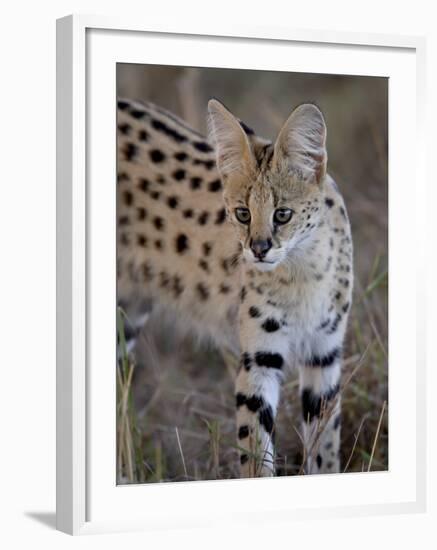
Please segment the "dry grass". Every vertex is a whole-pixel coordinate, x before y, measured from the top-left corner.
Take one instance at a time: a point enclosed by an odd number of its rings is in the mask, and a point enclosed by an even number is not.
[[[355,251],[355,288],[344,354],[342,405],[342,467],[345,472],[365,472],[388,469],[388,319],[387,196],[387,84],[385,79],[268,73],[154,67],[124,66],[118,76],[119,94],[148,99],[167,107],[188,120],[200,131],[204,131],[203,107],[210,95],[218,97],[263,135],[272,137],[293,106],[303,101],[313,100],[321,107],[327,119],[328,135],[329,169],[344,194],[352,225]],[[238,478],[238,449],[235,435],[233,378],[235,370],[235,358],[212,349],[197,347],[189,337],[181,337],[152,314],[141,337],[135,367],[124,352],[117,373],[118,392],[117,397],[118,483],[221,479]],[[278,475],[295,475],[301,473],[304,457],[300,434],[300,403],[297,377],[285,381],[276,426],[277,454],[274,458]],[[119,332],[124,318],[119,314]]]

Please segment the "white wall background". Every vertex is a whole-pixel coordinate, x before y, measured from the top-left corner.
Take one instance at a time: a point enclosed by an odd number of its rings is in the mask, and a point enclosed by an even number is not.
[[[431,547],[436,541],[437,500],[432,465],[437,463],[435,427],[429,422],[431,486],[430,511],[427,515],[374,518],[364,525],[361,519],[312,523],[298,522],[282,525],[255,525],[250,532],[221,530],[217,532],[190,531],[143,534],[106,535],[73,539],[53,530],[55,497],[55,217],[55,19],[72,12],[107,14],[141,14],[159,22],[169,17],[181,25],[193,17],[200,21],[213,17],[216,24],[225,27],[233,24],[278,25],[300,28],[428,35],[428,142],[429,178],[436,181],[434,165],[437,121],[437,30],[432,1],[419,0],[402,4],[393,0],[369,0],[359,3],[342,0],[285,1],[269,0],[202,2],[191,0],[134,1],[92,0],[16,1],[2,5],[2,29],[0,35],[2,80],[0,88],[1,192],[0,208],[1,240],[1,333],[2,351],[0,393],[0,473],[0,546],[4,548],[91,548],[95,546],[110,548],[205,548],[349,548],[355,549]],[[433,324],[428,327],[428,350],[431,357],[431,340],[436,330],[436,297],[429,284],[429,309]],[[437,423],[437,411],[433,389],[437,384],[437,376],[430,368],[428,378],[431,417]],[[435,188],[430,185],[430,196],[423,201],[431,219],[435,219]],[[437,281],[436,267],[430,255],[429,281]],[[426,234],[431,247],[436,228],[434,222]]]

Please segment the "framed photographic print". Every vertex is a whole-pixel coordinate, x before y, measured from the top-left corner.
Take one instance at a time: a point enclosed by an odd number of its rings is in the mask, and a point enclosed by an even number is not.
[[[58,21],[58,212],[57,501],[58,529],[74,534],[109,530],[209,525],[222,521],[315,517],[423,510],[425,501],[424,416],[423,302],[419,288],[423,259],[417,236],[422,222],[415,213],[414,201],[423,191],[422,132],[423,40],[411,37],[336,35],[305,31],[156,28],[118,20],[73,16]],[[405,262],[406,247],[414,260]]]

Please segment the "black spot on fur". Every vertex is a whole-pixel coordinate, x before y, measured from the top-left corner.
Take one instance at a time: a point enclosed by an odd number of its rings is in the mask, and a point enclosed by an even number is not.
[[[128,225],[129,225],[130,221],[128,216],[121,216],[118,221],[119,226]]]
[[[249,435],[249,427],[246,425],[242,426],[241,425],[238,431],[238,439],[244,439],[248,437]]]
[[[215,224],[218,225],[222,224],[226,219],[226,210],[224,207],[217,212],[216,217]]]
[[[166,124],[160,120],[156,119],[152,119],[151,123],[154,129],[165,134],[176,142],[181,143],[187,141],[187,137],[176,130],[170,127]]]
[[[135,144],[131,143],[126,143],[126,144],[123,150],[125,157],[126,161],[132,161],[137,156],[138,152],[138,148]]]
[[[228,258],[226,258],[221,261],[221,265],[224,271],[229,275],[233,273],[237,267],[240,259],[240,253],[238,252],[234,254]]]
[[[152,162],[156,163],[160,163],[164,161],[166,157],[165,158],[165,154],[161,151],[157,149],[154,149],[149,152],[149,154],[152,161]]]
[[[259,396],[253,395],[252,397],[248,398],[246,398],[246,402],[245,403],[247,407],[251,412],[255,412],[257,411],[264,406],[264,402],[263,398]]]
[[[259,419],[260,423],[263,427],[267,433],[271,434],[273,431],[274,422],[273,417],[273,412],[271,406],[267,406],[259,411]]]
[[[240,464],[243,465],[247,463],[248,461],[248,455],[246,453],[242,453],[244,454],[241,454],[240,459]]]
[[[137,119],[141,119],[146,116],[146,112],[143,110],[133,108],[133,109],[130,110],[129,113],[133,118]]]
[[[164,221],[162,217],[156,216],[153,221],[153,223],[155,227],[158,231],[162,231],[164,228]]]
[[[247,398],[244,394],[240,393],[237,393],[236,396],[236,407],[238,408],[246,403]]]
[[[283,358],[280,354],[276,353],[264,352],[257,352],[255,355],[255,360],[258,366],[264,367],[268,368],[281,369],[283,365]]]
[[[138,221],[139,220],[145,220],[147,216],[147,211],[145,208],[141,207],[140,206],[137,210]]]
[[[184,218],[192,218],[194,215],[194,211],[191,209],[187,209],[183,211],[183,214]]]
[[[221,283],[219,287],[219,292],[223,294],[227,294],[231,291],[231,287],[223,283]]]
[[[340,212],[344,219],[346,219],[347,218],[345,210],[342,206],[339,207],[340,211]]]
[[[163,250],[164,246],[162,240],[160,239],[156,239],[154,243],[156,249],[159,250]]]
[[[184,152],[176,152],[174,156],[175,159],[181,162],[185,161],[188,157],[188,155]]]
[[[140,233],[137,237],[137,241],[139,246],[146,247],[147,245],[147,237],[141,234]]]
[[[203,152],[212,152],[213,150],[213,148],[206,142],[193,142],[192,144],[198,151]]]
[[[169,198],[168,196],[167,202],[168,206],[172,209],[176,209],[178,205],[179,201],[178,197],[174,196],[170,196]]]
[[[144,192],[148,192],[148,190],[150,186],[150,182],[145,178],[140,178],[138,185],[139,188]]]
[[[218,179],[209,183],[208,188],[209,191],[213,192],[217,192],[221,190],[222,189],[222,185],[220,180]]]
[[[240,363],[241,361],[241,366],[247,371],[249,371],[252,365],[252,359],[249,353],[245,352],[241,355]]]
[[[159,185],[164,185],[166,182],[165,177],[161,174],[159,175],[158,175],[156,179],[157,183],[161,184]]]
[[[338,312],[335,318],[331,324],[327,332],[329,334],[333,334],[337,329],[342,317]]]
[[[202,259],[200,260],[199,261],[199,267],[206,272],[209,273],[209,263]]]
[[[184,179],[186,174],[185,170],[181,169],[177,169],[179,170],[174,171],[172,175],[173,177],[176,181],[180,181]]]
[[[169,275],[165,271],[161,271],[159,275],[160,277],[160,285],[162,288],[166,288],[170,285],[171,279]]]
[[[330,198],[325,198],[325,204],[330,208],[332,208],[334,204],[334,201]]]
[[[207,170],[211,170],[215,166],[215,162],[213,160],[209,160],[205,161],[200,159],[194,159],[193,162],[194,165],[200,165],[204,166]]]
[[[202,179],[198,177],[192,177],[190,181],[190,185],[191,189],[195,190],[200,188],[202,183]]]
[[[342,306],[342,309],[345,314],[346,313],[347,313],[348,310],[350,306],[349,302],[348,302],[346,303]]]
[[[127,135],[130,133],[131,129],[132,129],[130,125],[126,123],[123,123],[118,125],[118,129],[122,134]]]
[[[209,213],[205,211],[199,215],[198,220],[199,225],[205,225],[208,221],[209,217]]]
[[[117,103],[118,110],[119,109],[123,111],[125,110],[129,107],[129,103],[125,101],[121,100],[118,100]]]
[[[201,300],[206,301],[209,297],[209,291],[207,287],[204,283],[198,283],[196,286],[196,290]]]
[[[324,356],[314,355],[306,362],[307,366],[318,367],[326,367],[330,366],[334,363],[336,359],[340,357],[341,349],[339,346]]]
[[[212,244],[210,242],[206,242],[202,244],[202,247],[203,253],[205,256],[209,256],[211,252],[212,248]]]
[[[117,174],[117,182],[120,183],[124,181],[129,181],[130,179],[129,175],[124,172],[122,172]]]
[[[153,191],[150,193],[150,197],[154,200],[158,200],[160,197],[161,193],[158,191]]]
[[[124,201],[127,206],[131,206],[133,203],[133,194],[129,191],[125,191],[123,194]]]
[[[175,297],[179,297],[183,292],[184,288],[181,282],[181,278],[179,276],[175,275],[173,278],[172,287]]]
[[[331,388],[328,392],[322,396],[313,393],[311,389],[307,388],[302,391],[301,400],[302,406],[302,410],[303,418],[305,422],[310,422],[315,418],[319,417],[322,410],[322,405],[328,402],[334,398],[337,394],[339,390],[339,386],[338,384]]]
[[[120,236],[120,243],[124,246],[129,246],[130,242],[129,236],[125,233],[122,233]]]
[[[348,288],[350,283],[348,279],[340,278],[339,277],[339,282],[346,288]]]
[[[267,318],[261,326],[267,332],[274,332],[278,330],[279,330],[280,326],[279,322],[276,320],[272,318]]]
[[[317,465],[319,469],[321,468],[322,464],[322,457],[319,453],[316,458]]]
[[[334,421],[333,427],[335,430],[338,429],[341,423],[341,414],[338,414]]]
[[[321,398],[313,394],[313,392],[309,389],[304,389],[301,396],[303,418],[305,422],[311,422],[314,418],[320,416],[321,404]]]
[[[249,315],[253,318],[258,318],[261,316],[261,312],[259,310],[256,306],[251,306],[249,309]]]
[[[185,251],[189,249],[189,242],[188,237],[184,234],[179,234],[176,238],[176,251],[180,254],[184,253]]]
[[[242,286],[240,292],[240,300],[242,304],[244,302],[247,295],[247,290],[245,286]]]
[[[264,406],[264,401],[262,397],[254,395],[249,397],[239,392],[236,396],[236,404],[237,408],[242,407],[240,406],[246,405],[248,409],[252,412],[257,412],[260,408]]]
[[[138,139],[142,142],[147,142],[149,138],[149,134],[144,130],[143,129],[138,132]]]

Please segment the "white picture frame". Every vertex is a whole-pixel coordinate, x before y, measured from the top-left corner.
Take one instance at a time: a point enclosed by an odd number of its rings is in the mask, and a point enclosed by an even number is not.
[[[426,222],[410,208],[414,229],[408,236],[402,229],[401,213],[411,205],[411,197],[406,197],[392,185],[394,179],[399,190],[413,178],[416,197],[425,192],[423,111],[425,40],[420,37],[343,33],[265,28],[233,28],[156,26],[136,20],[74,15],[57,21],[57,529],[71,534],[206,525],[222,522],[307,518],[424,511],[426,499],[425,428],[426,424],[424,335],[425,311],[423,280],[425,271],[424,250],[416,236]],[[110,473],[115,459],[115,421],[115,400],[111,416],[113,392],[111,368],[104,359],[96,361],[96,347],[101,351],[116,323],[107,312],[115,309],[115,276],[102,283],[102,273],[112,266],[115,274],[115,232],[112,197],[97,214],[95,206],[102,192],[99,182],[114,177],[115,135],[115,114],[106,117],[115,95],[115,61],[145,62],[139,42],[148,39],[161,50],[157,64],[173,64],[193,63],[204,66],[231,66],[224,56],[232,54],[236,66],[283,69],[279,55],[273,68],[262,52],[271,53],[277,46],[299,48],[292,70],[317,72],[315,59],[323,49],[329,49],[331,66],[325,72],[357,73],[387,76],[391,78],[390,104],[390,269],[403,265],[398,241],[414,249],[415,262],[405,267],[390,287],[390,359],[396,363],[409,362],[417,367],[410,378],[399,365],[399,371],[390,372],[390,449],[390,471],[367,475],[365,483],[360,481],[360,474],[264,480],[244,480],[115,487],[115,466],[111,483]],[[401,291],[404,295],[403,305],[415,319],[415,338],[405,339],[407,328],[395,311]],[[397,457],[397,422],[403,421],[403,430],[415,439],[405,457]],[[402,395],[408,390],[416,409],[407,417],[402,410]],[[204,41],[215,61],[202,65],[202,48],[193,47],[194,41]],[[238,511],[233,505],[243,493],[250,506]],[[284,487],[287,494],[302,495],[301,505],[292,499],[280,498]],[[101,248],[98,267],[90,257],[98,242]],[[315,505],[302,498],[308,492],[320,496]],[[115,358],[115,336],[105,352]],[[333,489],[337,496],[328,501],[322,496]],[[205,513],[204,500],[216,502]],[[95,224],[105,227],[106,242]],[[392,115],[403,111],[402,121]],[[403,93],[393,93],[404,83]],[[405,290],[413,277],[416,284]],[[256,46],[257,56],[248,55]],[[214,42],[220,40],[220,53]],[[356,68],[350,68],[355,55]]]

